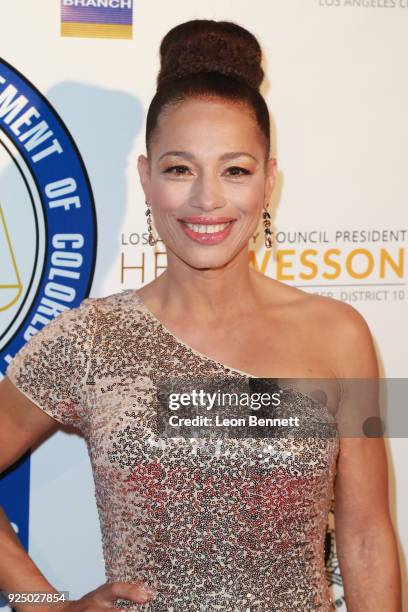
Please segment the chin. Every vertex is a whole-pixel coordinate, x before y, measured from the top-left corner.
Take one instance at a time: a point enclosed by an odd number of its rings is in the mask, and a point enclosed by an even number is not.
[[[204,261],[198,262],[188,262],[192,267],[203,270],[206,269],[217,269],[225,267],[229,262],[232,258],[208,258]]]

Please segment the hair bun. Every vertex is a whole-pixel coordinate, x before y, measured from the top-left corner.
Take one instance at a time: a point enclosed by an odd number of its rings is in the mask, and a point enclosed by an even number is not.
[[[176,26],[169,31],[162,40],[160,47],[161,68],[158,76],[157,83],[158,88],[166,81],[189,75],[207,72],[217,72],[227,76],[231,76],[258,90],[263,80],[264,74],[261,64],[261,49],[256,37],[244,28],[232,22],[208,20],[192,20]]]

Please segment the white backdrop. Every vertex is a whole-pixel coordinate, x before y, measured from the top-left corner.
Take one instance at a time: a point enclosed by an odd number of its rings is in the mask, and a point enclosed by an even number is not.
[[[273,198],[276,245],[273,255],[264,252],[261,232],[251,261],[267,274],[288,283],[348,301],[364,315],[373,332],[383,377],[407,378],[408,367],[407,293],[407,200],[408,84],[406,75],[408,4],[405,0],[252,0],[179,0],[175,3],[162,0],[137,0],[133,8],[133,39],[60,37],[60,3],[56,0],[2,0],[0,8],[0,55],[38,88],[59,113],[75,140],[88,171],[95,198],[98,224],[98,250],[91,296],[98,297],[150,282],[166,263],[164,254],[154,258],[152,248],[141,239],[146,230],[144,197],[137,176],[136,159],[144,150],[144,125],[147,108],[155,90],[160,40],[170,27],[191,18],[232,19],[256,33],[265,54],[264,65],[267,77],[263,90],[271,111],[280,180]],[[81,595],[105,581],[99,528],[89,460],[85,444],[79,437],[59,432],[33,452],[31,463],[30,518],[30,554],[56,588],[69,590],[73,598]],[[401,542],[401,562],[405,575],[408,547],[407,443],[403,438],[388,440],[392,514]],[[336,587],[339,609],[344,610],[340,586]]]

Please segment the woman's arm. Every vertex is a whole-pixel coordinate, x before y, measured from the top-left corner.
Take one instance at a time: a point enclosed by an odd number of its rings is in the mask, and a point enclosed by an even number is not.
[[[389,510],[387,462],[383,438],[341,437],[335,489],[335,520],[336,544],[345,593],[347,612],[370,612],[377,610],[384,612],[401,612],[401,579],[396,539]],[[378,364],[370,331],[363,317],[353,308],[347,306],[343,311],[341,333],[336,335],[338,339],[337,362],[336,372],[339,378],[350,379],[378,379]],[[362,397],[347,404],[347,397],[338,410],[345,412],[345,422],[348,418],[347,410],[359,409],[359,399],[363,405],[366,397]],[[363,383],[359,390],[362,395],[366,387]],[[373,406],[372,415],[379,409]]]
[[[36,442],[46,434],[58,429],[58,422],[33,403],[10,382],[7,376],[0,384],[0,473],[13,464]],[[1,506],[0,509],[0,590],[15,593],[39,592],[44,593],[58,593],[57,589],[52,586],[33,561],[22,546]],[[68,612],[86,612],[90,610],[103,612],[106,608],[112,608],[114,600],[119,598],[127,599],[138,604],[144,604],[151,600],[152,594],[143,583],[108,582],[88,593],[78,600],[74,600],[64,604],[46,605],[19,604],[13,606],[19,612],[51,612],[58,608]]]
[[[6,377],[0,384],[0,473],[13,464],[41,437],[56,428],[57,424],[55,420],[37,407],[21,393],[15,387]],[[38,591],[43,592],[57,592],[40,571],[26,552],[4,512],[0,506],[0,586],[1,590],[12,592]],[[17,606],[18,611],[23,611],[25,606]],[[28,605],[27,610],[32,609]]]

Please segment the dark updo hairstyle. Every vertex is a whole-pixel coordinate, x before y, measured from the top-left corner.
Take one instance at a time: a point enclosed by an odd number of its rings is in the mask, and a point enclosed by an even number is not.
[[[265,139],[265,159],[269,159],[270,145],[270,123],[267,105],[259,90],[264,74],[261,64],[261,49],[256,37],[244,28],[232,22],[197,19],[185,22],[171,29],[163,38],[160,48],[161,67],[157,80],[157,91],[151,102],[147,115],[146,132],[146,147],[148,152],[152,134],[156,127],[160,113],[169,107],[189,98],[208,98],[217,97],[245,104],[253,111],[257,123]]]

